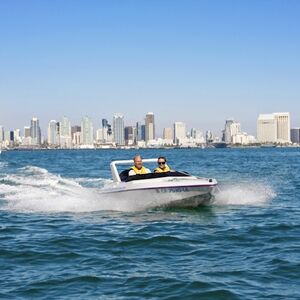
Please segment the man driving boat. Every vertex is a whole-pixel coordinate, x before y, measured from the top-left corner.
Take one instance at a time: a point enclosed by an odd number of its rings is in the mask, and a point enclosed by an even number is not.
[[[159,156],[157,163],[158,163],[158,167],[154,170],[154,173],[161,173],[170,172],[171,170],[167,164],[166,162],[166,158],[162,156],[160,158]]]
[[[141,155],[136,155],[133,160],[134,162],[134,166],[132,166],[128,174],[130,176],[136,175],[139,174],[147,174],[152,172],[147,168],[144,167],[143,164]]]

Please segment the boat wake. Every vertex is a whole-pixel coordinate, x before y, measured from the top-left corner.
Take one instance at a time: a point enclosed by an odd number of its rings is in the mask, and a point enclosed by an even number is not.
[[[75,178],[64,178],[58,175],[53,174],[42,168],[32,166],[28,166],[17,170],[18,171],[12,174],[0,175],[0,210],[11,210],[21,212],[71,212],[75,213],[99,211],[135,211],[144,210],[157,207],[160,203],[153,201],[144,204],[142,196],[137,199],[113,199],[111,195],[104,194],[102,193],[104,185],[111,181],[107,179]],[[211,205],[262,205],[276,196],[270,186],[266,186],[252,183],[252,184],[243,184],[232,186],[225,186],[216,196]],[[164,206],[169,203],[163,203]]]

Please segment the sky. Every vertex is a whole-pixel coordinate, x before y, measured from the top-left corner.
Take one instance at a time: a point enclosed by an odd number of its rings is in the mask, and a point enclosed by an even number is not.
[[[209,129],[220,135],[226,119],[231,118],[241,123],[243,131],[255,134],[258,114],[286,111],[290,112],[292,126],[300,126],[300,1],[296,0],[194,0],[118,0],[69,0],[0,0],[0,123],[6,129],[23,128],[33,116],[39,117],[44,136],[50,119],[60,120],[65,114],[74,125],[79,124],[82,117],[87,115],[92,118],[95,128],[100,126],[102,117],[111,120],[114,113],[119,112],[125,114],[125,124],[130,125],[143,120],[148,111],[154,112],[158,136],[164,127],[171,127],[174,121],[183,121],[190,127],[195,127],[204,131]]]

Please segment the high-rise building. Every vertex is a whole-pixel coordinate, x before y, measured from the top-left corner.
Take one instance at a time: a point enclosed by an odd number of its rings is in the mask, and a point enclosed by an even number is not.
[[[75,144],[74,139],[74,135],[75,133],[79,133],[79,137],[81,134],[81,126],[77,125],[73,126],[71,126],[71,135],[73,143]],[[78,145],[81,143],[77,144]]]
[[[69,120],[65,115],[62,119],[62,120],[60,123],[60,146],[63,148],[70,148],[72,145],[72,139],[71,128],[71,124]]]
[[[112,141],[112,129],[110,124],[109,124],[107,119],[102,119],[101,124],[102,122],[102,128],[99,128],[97,131],[97,142],[104,143],[111,143]]]
[[[174,125],[174,143],[176,144],[180,144],[180,140],[182,140],[186,139],[186,124],[182,122],[175,122]]]
[[[31,137],[30,131],[30,127],[26,126],[24,128],[24,137],[27,138]]]
[[[277,142],[282,143],[289,143],[291,142],[290,131],[290,114],[287,112],[282,112],[278,113],[274,113],[277,123]]]
[[[146,137],[146,132],[145,134],[146,131],[145,126],[143,123],[141,126],[141,140],[144,141],[145,141]]]
[[[277,122],[275,117],[274,114],[260,114],[257,121],[257,138],[258,142],[263,143],[272,143],[277,141]]]
[[[132,126],[126,126],[124,130],[125,144],[128,145],[132,145],[134,143],[135,139],[135,128]]]
[[[39,118],[33,117],[31,121],[30,132],[31,140],[31,144],[34,145],[40,145],[41,143],[41,130],[39,124],[39,120],[37,119]]]
[[[145,123],[145,138],[146,142],[150,141],[155,139],[155,125],[154,114],[151,112],[150,112],[146,114]]]
[[[232,119],[228,119],[225,123],[225,127],[223,131],[222,132],[222,139],[226,144],[230,144],[233,143],[233,138],[236,134],[237,135],[241,134],[241,127],[240,123],[236,122]]]
[[[4,134],[4,140],[7,144],[8,143],[12,141],[13,141],[13,135],[12,133],[14,132],[10,131],[5,131]]]
[[[224,136],[224,142],[228,144],[232,143],[231,142],[232,135],[231,134],[231,126],[234,122],[235,121],[231,119],[227,119],[225,123]]]
[[[291,131],[291,142],[293,143],[300,144],[300,128],[292,128]]]
[[[94,142],[93,137],[93,125],[91,119],[87,116],[83,118],[81,122],[81,144],[85,146],[93,146]]]
[[[125,145],[124,130],[124,117],[122,114],[118,113],[116,113],[113,117],[113,127],[114,139],[117,146],[123,146]]]
[[[163,131],[163,139],[166,140],[173,140],[173,132],[172,128],[164,128]]]
[[[136,123],[135,138],[135,142],[138,143],[136,142],[144,140],[143,132],[142,127],[142,125],[145,130],[145,126],[140,123],[142,122],[138,122]]]
[[[48,125],[48,144],[51,146],[58,146],[59,144],[59,131],[60,127],[58,122],[54,120],[51,120]]]
[[[14,142],[17,144],[21,143],[20,129],[15,129],[14,132]]]
[[[210,143],[214,142],[214,137],[213,133],[209,130],[207,130],[205,136],[206,143]]]
[[[258,142],[263,143],[276,143],[274,142],[283,143],[290,143],[290,118],[289,113],[275,113],[271,114],[260,114],[257,121],[257,138]]]

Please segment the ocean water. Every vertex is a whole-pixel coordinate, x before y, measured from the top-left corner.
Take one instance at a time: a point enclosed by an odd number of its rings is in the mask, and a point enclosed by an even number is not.
[[[136,152],[132,150],[30,151],[19,151],[3,152],[0,157],[0,297],[6,299],[22,298],[55,299],[262,299],[300,299],[300,149],[197,149],[143,150],[139,152],[146,158],[166,155],[171,168],[187,171],[196,175],[217,178],[221,189],[211,204],[194,209],[169,209],[141,206],[142,199],[126,199],[122,205],[101,196],[101,188],[110,181],[109,163],[113,159],[131,159]]]

